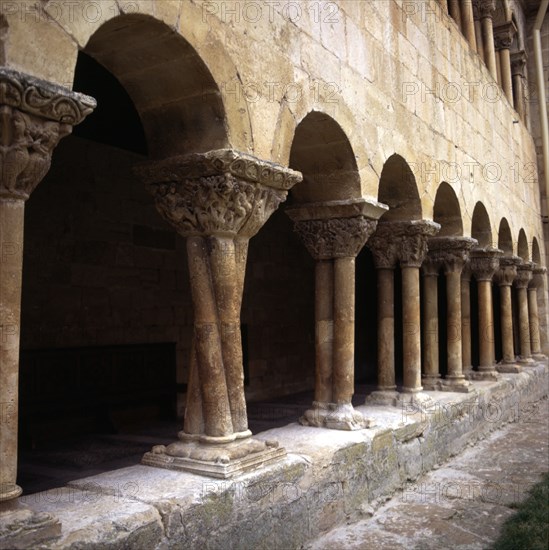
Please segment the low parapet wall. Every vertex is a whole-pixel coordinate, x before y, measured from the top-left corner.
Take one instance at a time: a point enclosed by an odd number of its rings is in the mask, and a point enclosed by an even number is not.
[[[353,432],[346,432],[305,427],[293,424],[258,434],[261,439],[277,439],[288,452],[287,458],[277,464],[229,481],[216,480],[138,465],[75,481],[63,488],[27,496],[22,499],[35,510],[52,513],[62,522],[62,536],[41,548],[69,549],[86,548],[119,549],[187,548],[218,549],[298,548],[306,541],[339,524],[372,513],[373,508],[420,476],[507,423],[517,421],[536,421],[536,402],[547,396],[549,378],[546,364],[524,369],[521,374],[505,374],[498,382],[473,382],[477,393],[467,394],[432,392],[433,406],[421,412],[410,407],[402,408],[364,406],[357,408],[375,421],[375,428]]]

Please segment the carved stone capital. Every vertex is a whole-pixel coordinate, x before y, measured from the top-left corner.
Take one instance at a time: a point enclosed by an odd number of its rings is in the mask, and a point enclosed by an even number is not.
[[[478,0],[476,3],[479,18],[488,18],[492,19],[496,8],[496,4],[495,0]]]
[[[286,198],[289,189],[302,180],[300,173],[274,163],[264,161],[250,155],[229,149],[223,149],[200,154],[173,157],[162,161],[150,163],[137,167],[136,172],[143,180],[154,197],[157,209],[183,236],[200,235],[226,235],[248,237],[255,235],[270,216]]]
[[[474,248],[470,253],[470,258],[471,270],[477,281],[491,281],[495,273],[499,267],[499,259],[503,252],[501,249],[486,247],[484,248]]]
[[[26,200],[50,168],[52,151],[60,140],[71,132],[73,126],[81,122],[96,106],[95,100],[89,97],[11,69],[0,68],[0,197],[15,199]]]
[[[533,270],[533,275],[531,283],[529,288],[535,288],[535,289],[544,287],[544,281],[546,277],[547,272],[547,268],[543,266],[535,266]]]
[[[494,39],[495,49],[499,51],[503,49],[510,49],[514,37],[517,32],[517,29],[513,21],[510,21],[494,27]]]
[[[424,260],[428,250],[427,242],[429,238],[435,235],[440,229],[440,225],[434,222],[427,220],[417,220],[419,221],[405,222],[403,223],[397,222],[400,226],[399,230],[402,236],[398,252],[400,263],[402,267],[420,267]]]
[[[533,270],[534,264],[531,262],[528,261],[520,263],[517,267],[517,275],[515,281],[516,287],[520,289],[524,288],[528,288],[533,275]]]
[[[294,227],[311,255],[317,260],[356,256],[376,229],[377,221],[387,210],[386,206],[375,201],[364,199],[356,199],[344,201],[331,201],[320,203],[308,203],[286,209],[286,213],[294,222]]]
[[[319,220],[307,220],[295,222],[295,230],[300,236],[310,254],[317,260],[322,260],[345,257],[355,257],[375,230],[378,221],[370,220],[362,216],[352,218],[339,218]]]
[[[424,277],[438,277],[440,270],[442,266],[442,261],[436,257],[431,257],[428,253],[421,266],[421,271]]]
[[[525,71],[527,60],[527,56],[526,51],[522,50],[520,51],[511,53],[511,65],[512,75],[514,76],[519,75],[517,76],[525,77]]]
[[[499,261],[499,268],[494,277],[495,282],[500,286],[511,286],[516,277],[517,273],[517,267],[521,262],[521,258],[517,256],[502,256]]]
[[[428,240],[428,257],[437,262],[444,267],[445,274],[452,273],[461,273],[462,270],[469,257],[469,252],[473,247],[478,245],[478,241],[474,239],[466,237],[433,237]]]
[[[427,240],[430,236],[434,236],[440,229],[440,224],[427,220],[402,221],[379,223],[377,230],[368,245],[372,250],[377,268],[385,267],[390,268],[395,266],[398,260],[403,267],[420,267],[427,253]]]

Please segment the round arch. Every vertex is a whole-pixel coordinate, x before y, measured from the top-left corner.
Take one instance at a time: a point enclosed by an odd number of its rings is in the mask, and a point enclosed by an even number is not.
[[[538,266],[542,266],[541,250],[540,249],[538,241],[536,237],[533,237],[532,244],[532,261]]]
[[[528,241],[524,229],[520,228],[517,246],[517,254],[521,257],[523,261],[529,261],[530,257],[528,245]]]
[[[491,225],[488,213],[483,203],[479,201],[475,206],[473,213],[472,220],[471,236],[479,242],[479,246],[484,247],[493,246]]]
[[[422,218],[422,208],[416,180],[409,165],[403,157],[397,154],[394,154],[388,158],[383,167],[380,178],[378,196],[378,201],[389,206],[389,211],[382,216],[381,221],[402,221],[417,220]]]
[[[346,134],[338,123],[328,115],[319,111],[311,111],[297,126],[291,147],[289,165],[303,174],[303,182],[297,185],[291,192],[292,199],[298,202],[317,202],[357,198],[361,197],[361,184],[354,153]]]
[[[513,241],[510,227],[508,222],[506,218],[502,218],[500,222],[498,233],[498,248],[502,250],[507,254],[512,255],[513,253]]]
[[[459,201],[455,192],[451,186],[447,182],[442,182],[438,188],[435,198],[433,220],[441,225],[441,229],[438,235],[442,237],[463,236],[463,225]]]

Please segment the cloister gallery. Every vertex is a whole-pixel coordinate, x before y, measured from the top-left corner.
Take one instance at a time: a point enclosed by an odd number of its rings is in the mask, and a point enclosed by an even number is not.
[[[547,158],[545,97],[549,27],[537,13],[542,3],[529,0],[316,0],[295,2],[171,0],[24,0],[0,3],[0,164],[0,548],[71,548],[87,542],[114,548],[176,547],[239,540],[244,547],[300,544],[299,514],[284,524],[275,504],[260,508],[270,531],[218,532],[203,517],[171,525],[158,503],[171,491],[162,484],[168,479],[187,511],[193,491],[213,478],[237,481],[255,476],[294,480],[303,495],[323,492],[321,480],[344,477],[341,501],[347,513],[359,497],[367,500],[397,486],[416,460],[390,462],[417,442],[423,471],[489,430],[482,413],[471,413],[482,428],[433,427],[428,437],[424,414],[443,399],[486,407],[498,392],[506,406],[547,395],[548,307],[547,278]],[[121,432],[165,419],[182,419],[165,444],[152,443],[139,464],[103,474],[94,481],[102,507],[90,512],[29,494],[18,470],[18,451],[35,455],[77,435]],[[295,395],[307,403],[287,426],[252,435],[248,412],[257,403],[292,403]],[[294,453],[322,452],[331,458],[336,444],[347,448],[347,457],[322,474],[297,460]],[[113,512],[112,485],[130,474],[139,483],[140,497]],[[300,500],[305,516],[325,518],[309,534],[338,522],[321,500]],[[259,511],[244,507],[234,512],[234,523],[254,525]],[[95,518],[91,533],[70,520],[74,513]],[[404,423],[382,425],[379,410],[390,416],[406,411]],[[131,517],[135,528],[113,530],[112,524]],[[384,467],[365,461],[382,451]]]

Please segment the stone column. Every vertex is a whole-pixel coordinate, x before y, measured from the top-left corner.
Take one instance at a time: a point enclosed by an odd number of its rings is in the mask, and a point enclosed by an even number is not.
[[[462,17],[460,4],[460,0],[448,0],[448,9],[450,16],[454,19],[461,31],[462,29]]]
[[[462,346],[462,371],[467,378],[472,371],[471,332],[471,310],[470,287],[471,275],[470,261],[467,261],[462,270],[461,277],[461,309],[462,313],[461,322]]]
[[[422,391],[421,380],[421,338],[419,270],[427,252],[427,242],[428,238],[435,235],[440,229],[440,225],[426,220],[419,220],[401,224],[399,229],[403,232],[399,257],[402,275],[403,332],[403,392],[409,394],[412,401],[418,400],[414,394],[418,394]]]
[[[316,328],[315,332],[316,364],[315,400],[312,408],[299,420],[303,425],[348,430],[362,429],[369,426],[369,422],[352,405],[354,390],[355,272],[355,258],[376,228],[377,220],[387,209],[383,205],[362,199],[311,204],[286,209],[287,214],[294,220],[296,230],[310,253],[316,261]]]
[[[447,14],[448,12],[448,0],[438,0],[438,2],[442,11]]]
[[[463,237],[435,237],[428,240],[429,255],[443,266],[446,280],[446,290],[447,312],[446,318],[447,332],[447,374],[437,389],[449,391],[468,392],[473,390],[472,386],[465,378],[463,371],[462,344],[462,303],[461,280],[462,272],[468,260],[470,250],[479,243],[474,239]]]
[[[502,343],[503,358],[497,366],[498,372],[517,373],[521,371],[521,367],[516,364],[514,348],[512,303],[511,288],[517,274],[517,266],[522,260],[516,256],[502,256],[500,260],[499,270],[495,274],[495,280],[499,286],[500,292],[501,337]]]
[[[25,536],[31,546],[60,533],[60,523],[48,515],[33,525],[34,515],[22,505],[14,501],[23,491],[16,483],[17,467],[19,346],[20,338],[21,285],[22,279],[24,235],[24,203],[49,170],[53,150],[61,139],[70,133],[73,126],[81,122],[96,106],[94,99],[10,69],[0,67],[0,250],[0,329],[1,333],[0,354],[0,504],[0,523],[7,528],[0,535],[0,546],[7,549],[11,544],[10,525],[14,525],[14,536]]]
[[[492,279],[499,266],[499,258],[502,253],[501,249],[487,248],[474,248],[470,255],[472,272],[476,279],[478,288],[479,332],[479,352],[480,358],[478,370],[470,375],[476,380],[497,380],[499,376],[495,367],[494,337],[492,291]]]
[[[475,26],[473,8],[473,0],[462,0],[461,7],[462,25],[462,29],[463,33],[470,45],[475,52],[477,49],[475,31]]]
[[[515,52],[511,54],[511,71],[513,83],[513,101],[514,107],[522,121],[526,121],[525,99],[524,95],[525,79],[525,72],[527,56],[523,50],[519,52]]]
[[[528,302],[528,287],[532,278],[533,266],[532,262],[524,261],[517,266],[517,276],[515,280],[515,285],[517,288],[519,323],[520,347],[520,354],[519,363],[525,365],[530,366],[534,363],[531,352],[531,341]]]
[[[396,405],[398,401],[398,392],[396,391],[395,364],[394,291],[394,270],[398,261],[398,248],[400,244],[400,239],[395,237],[390,223],[379,223],[375,234],[368,240],[367,245],[372,253],[377,274],[377,365],[378,383],[377,390],[371,393],[366,400],[366,404]]]
[[[495,0],[479,0],[478,7],[482,29],[482,41],[484,48],[484,60],[490,73],[497,82],[497,70],[495,50],[493,30],[493,22],[492,20],[495,9]]]
[[[540,266],[535,266],[533,270],[533,277],[528,290],[529,316],[531,339],[531,351],[533,359],[539,361],[547,359],[547,357],[542,353],[540,333],[540,329],[538,305],[538,298],[537,294],[539,288],[543,288],[543,280],[546,276],[547,268]]]
[[[501,84],[505,94],[512,106],[513,104],[513,91],[511,71],[511,62],[510,49],[512,42],[517,30],[513,22],[509,20],[509,22],[497,26],[494,30],[495,47],[499,56],[501,76]]]
[[[438,277],[441,266],[440,260],[429,253],[426,258],[421,267],[423,283],[423,364],[422,385],[425,390],[437,390],[440,386],[439,357],[439,336],[438,313]]]
[[[254,467],[278,459],[286,453],[274,442],[254,440],[248,427],[243,381],[242,349],[240,331],[240,314],[249,239],[256,234],[270,216],[286,198],[288,190],[302,179],[300,174],[286,168],[231,149],[223,149],[201,154],[177,157],[143,165],[136,170],[154,196],[157,210],[186,240],[194,314],[194,331],[189,380],[188,400],[183,431],[178,434],[180,440],[167,446],[156,446],[142,458],[144,464],[225,478]]]
[[[484,50],[484,45],[482,33],[481,13],[479,8],[480,0],[473,0],[473,14],[475,31],[476,45],[476,50],[479,55],[483,61],[485,61]]]

